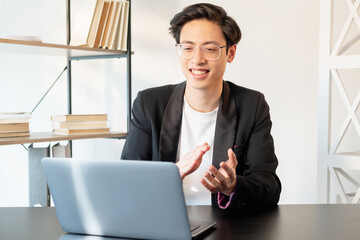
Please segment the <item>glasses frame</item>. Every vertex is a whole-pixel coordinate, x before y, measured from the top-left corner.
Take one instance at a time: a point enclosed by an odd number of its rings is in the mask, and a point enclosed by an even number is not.
[[[199,49],[201,53],[203,58],[209,61],[219,60],[218,59],[220,58],[222,49],[226,47],[230,47],[228,45],[220,46],[214,46],[218,48],[219,48],[219,54],[217,58],[211,59],[207,59],[204,55],[204,51],[202,49],[206,46],[203,46],[195,48],[193,53],[192,57],[188,58],[184,58],[181,53],[182,47],[185,44],[175,44],[176,49],[177,51],[177,55],[181,58],[188,60],[192,59],[195,55],[196,51]]]

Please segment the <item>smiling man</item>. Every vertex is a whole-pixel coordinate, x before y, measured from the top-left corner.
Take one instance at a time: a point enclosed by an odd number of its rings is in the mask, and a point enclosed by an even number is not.
[[[241,207],[247,205],[277,205],[281,190],[280,181],[275,172],[278,164],[270,131],[272,125],[267,104],[263,95],[259,92],[241,87],[223,79],[227,63],[232,63],[236,53],[236,44],[240,41],[241,33],[237,23],[219,6],[203,3],[189,6],[174,16],[170,23],[170,32],[175,39],[182,70],[186,81],[177,85],[170,85],[144,90],[139,93],[133,104],[133,117],[122,155],[122,159],[134,159],[176,162],[183,182],[185,197],[187,205],[216,205],[223,209]]]

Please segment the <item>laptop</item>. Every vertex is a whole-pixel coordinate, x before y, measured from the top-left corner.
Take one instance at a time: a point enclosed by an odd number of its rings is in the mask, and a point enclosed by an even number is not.
[[[100,161],[90,160],[79,160],[72,158],[42,158],[42,164],[53,200],[60,225],[64,231],[72,233],[116,237],[122,237],[140,239],[189,239],[197,237],[205,231],[212,228],[216,223],[212,221],[197,221],[193,224],[188,219],[180,175],[177,167],[174,163],[164,162],[126,160],[104,160]],[[192,232],[190,228],[196,229]]]

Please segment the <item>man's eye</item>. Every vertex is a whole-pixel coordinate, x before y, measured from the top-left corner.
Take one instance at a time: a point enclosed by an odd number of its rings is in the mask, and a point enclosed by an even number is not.
[[[207,52],[216,52],[217,50],[217,48],[213,47],[206,47],[205,50]]]
[[[184,46],[181,48],[185,51],[191,51],[194,49],[192,48],[194,47]]]

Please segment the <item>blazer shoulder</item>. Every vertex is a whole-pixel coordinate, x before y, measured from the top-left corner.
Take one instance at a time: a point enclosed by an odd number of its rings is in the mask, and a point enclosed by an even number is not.
[[[253,119],[257,119],[260,114],[269,114],[270,109],[265,97],[261,92],[243,87],[237,85],[231,82],[227,82],[229,86],[231,94],[235,102],[236,107],[238,112],[238,114],[242,114],[243,118],[250,117]]]
[[[141,94],[145,102],[163,101],[167,101],[170,97],[174,90],[179,84],[175,84],[173,85],[167,85],[156,87],[146,89],[139,92],[139,94]]]
[[[228,84],[231,92],[233,96],[236,101],[244,101],[248,100],[256,101],[260,98],[258,97],[264,97],[264,95],[260,92],[259,91],[243,87],[235,84],[229,81],[225,82]]]
[[[154,116],[158,114],[162,115],[166,108],[170,98],[176,90],[177,87],[181,87],[182,83],[178,84],[172,85],[166,85],[158,87],[150,88],[143,90],[139,92],[137,97],[134,102],[134,108],[142,108],[146,115],[149,116]]]

